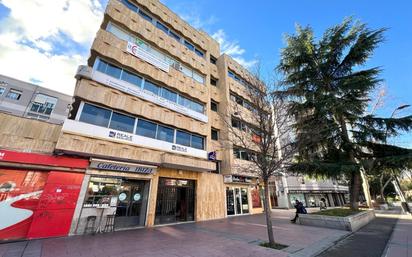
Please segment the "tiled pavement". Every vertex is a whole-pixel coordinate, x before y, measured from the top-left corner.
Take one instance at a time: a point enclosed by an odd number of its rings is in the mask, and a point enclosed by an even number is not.
[[[393,232],[390,240],[387,246],[386,252],[382,257],[412,257],[412,217],[408,215],[402,215],[398,221]]]
[[[292,252],[298,253],[313,248],[317,248],[321,242],[327,241],[333,238],[338,238],[347,234],[347,232],[329,229],[290,224],[289,220],[293,215],[293,211],[277,210],[273,212],[273,224],[276,242],[291,246],[286,251],[274,250],[258,246],[259,241],[264,241],[267,237],[263,215],[254,215],[235,217],[219,220],[159,227],[148,229],[141,229],[94,235],[47,239],[5,244],[0,244],[0,257],[70,257],[74,256],[95,257],[117,256],[122,257],[143,256],[152,257],[198,256],[217,257],[234,256],[238,257],[249,256],[269,256],[282,257],[287,256]]]

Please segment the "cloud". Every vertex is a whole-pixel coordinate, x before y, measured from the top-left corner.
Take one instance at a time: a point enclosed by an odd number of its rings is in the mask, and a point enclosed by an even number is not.
[[[43,86],[68,94],[73,94],[75,83],[74,75],[78,65],[86,63],[86,59],[92,41],[100,25],[103,15],[103,6],[98,0],[19,0],[0,0],[0,4],[6,7],[10,11],[0,21],[0,73],[26,81],[34,81]]]
[[[227,39],[227,37],[223,29],[219,29],[218,31],[213,34],[212,35],[212,39],[213,38],[220,44],[221,52],[229,55],[240,64],[246,68],[250,68],[257,64],[259,62],[256,60],[247,60],[242,56],[246,51],[245,49],[241,48],[238,42],[239,41],[234,40],[232,41]]]

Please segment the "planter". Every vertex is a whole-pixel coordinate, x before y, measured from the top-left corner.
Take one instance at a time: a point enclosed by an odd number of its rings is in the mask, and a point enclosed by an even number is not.
[[[299,216],[299,223],[302,225],[331,228],[333,229],[344,230],[353,232],[356,231],[367,224],[375,218],[375,214],[373,210],[368,210],[349,216],[345,217],[329,216],[323,215],[301,214]]]

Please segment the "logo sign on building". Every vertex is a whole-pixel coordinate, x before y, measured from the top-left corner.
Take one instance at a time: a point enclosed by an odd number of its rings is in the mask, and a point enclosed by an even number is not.
[[[136,44],[129,42],[128,41],[127,48],[127,52],[128,52],[137,57],[149,63],[162,70],[166,72],[169,72],[169,64],[166,62],[160,59],[154,55],[148,52]]]
[[[252,182],[251,178],[242,176],[234,175],[225,175],[224,178],[224,183],[250,183]]]
[[[172,150],[175,151],[187,153],[188,151],[187,147],[182,146],[178,145],[172,145]]]
[[[101,170],[106,170],[124,172],[136,173],[145,174],[154,174],[156,170],[157,166],[151,166],[141,165],[130,163],[117,162],[105,160],[96,159],[92,159],[90,165],[91,168],[93,168]]]
[[[0,160],[4,158],[5,156],[5,152],[1,152],[0,150]]]
[[[118,139],[130,141],[132,142],[133,140],[133,136],[129,134],[124,133],[116,131],[109,131],[109,137]]]

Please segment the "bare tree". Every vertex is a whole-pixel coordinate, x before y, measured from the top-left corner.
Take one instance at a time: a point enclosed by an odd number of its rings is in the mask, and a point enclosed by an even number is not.
[[[231,148],[242,148],[247,154],[248,164],[236,168],[247,174],[253,174],[263,181],[264,189],[264,195],[263,199],[267,228],[269,244],[271,248],[276,246],[273,233],[271,217],[271,210],[269,200],[269,181],[271,177],[282,172],[284,166],[290,162],[295,152],[292,142],[292,130],[290,126],[290,120],[286,114],[286,103],[276,98],[275,94],[276,88],[275,83],[266,84],[259,79],[259,74],[254,75],[253,85],[245,85],[245,89],[242,95],[242,99],[232,99],[229,104],[231,111],[228,113],[220,114],[227,126],[228,130],[228,135],[226,147]]]

